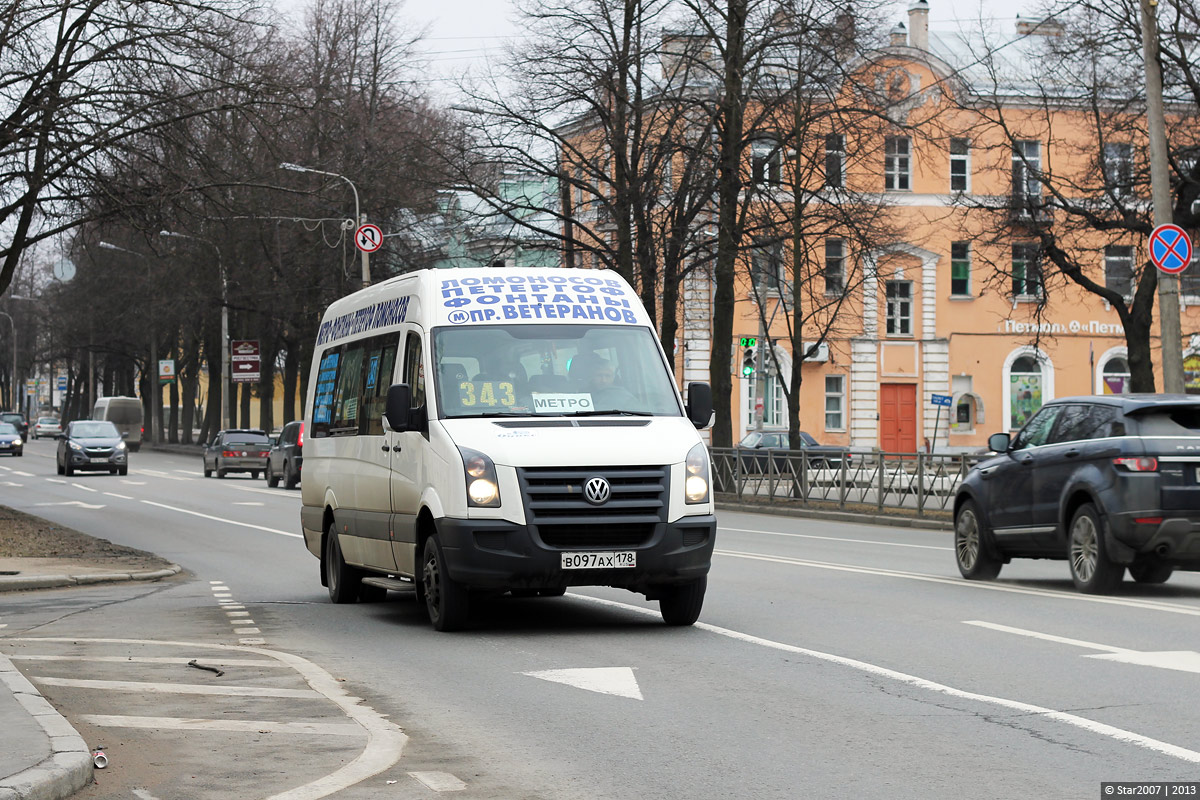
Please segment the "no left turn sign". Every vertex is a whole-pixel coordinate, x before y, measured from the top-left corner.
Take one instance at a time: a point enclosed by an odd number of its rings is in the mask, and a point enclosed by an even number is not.
[[[371,253],[376,251],[381,247],[383,236],[381,229],[376,225],[367,223],[362,225],[356,230],[355,237],[357,248],[366,253]]]

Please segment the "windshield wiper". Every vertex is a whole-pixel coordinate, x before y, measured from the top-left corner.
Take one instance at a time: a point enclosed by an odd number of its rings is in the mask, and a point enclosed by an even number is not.
[[[534,416],[530,413],[505,411],[503,412],[487,412],[464,415],[458,415],[447,417],[448,419],[492,418],[501,417],[523,417]]]
[[[655,415],[650,412],[631,411],[618,409],[600,410],[592,409],[594,410],[584,410],[572,412],[566,412],[561,416],[594,416],[605,415],[636,416],[651,417]]]

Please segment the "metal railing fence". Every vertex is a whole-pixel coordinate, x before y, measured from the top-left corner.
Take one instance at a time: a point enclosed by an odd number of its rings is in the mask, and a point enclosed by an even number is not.
[[[760,502],[774,499],[831,504],[843,509],[849,504],[874,505],[879,512],[889,508],[914,510],[918,516],[935,511],[951,511],[958,486],[981,456],[968,454],[890,453],[849,453],[849,457],[823,452],[799,450],[749,450],[742,448],[710,448],[713,465],[713,484],[715,493],[735,496],[740,500]]]

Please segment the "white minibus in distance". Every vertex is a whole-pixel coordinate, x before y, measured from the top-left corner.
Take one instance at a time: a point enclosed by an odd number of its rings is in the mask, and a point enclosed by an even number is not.
[[[142,401],[138,397],[118,396],[98,398],[92,412],[92,419],[110,421],[117,427],[130,451],[137,452],[140,448],[144,430],[144,417]]]
[[[301,520],[306,547],[321,560],[321,579],[334,603],[381,600],[389,589],[416,593],[438,631],[465,627],[471,606],[507,592],[523,596],[559,596],[572,586],[618,586],[658,601],[665,623],[690,626],[701,613],[716,531],[708,451],[698,432],[713,415],[709,385],[692,382],[683,402],[651,321],[633,289],[613,271],[575,269],[482,268],[420,271],[396,277],[334,302],[325,313],[316,338],[305,406],[305,460]]]

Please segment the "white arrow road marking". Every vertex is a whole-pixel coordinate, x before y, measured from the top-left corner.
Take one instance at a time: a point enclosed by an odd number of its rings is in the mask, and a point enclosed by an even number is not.
[[[696,622],[695,628],[736,640],[781,651],[803,655],[819,660],[840,665],[917,688],[965,700],[993,705],[1058,722],[1122,742],[1131,744],[1192,763],[1200,764],[1200,752],[1175,745],[1072,714],[1013,700],[966,691],[863,661],[799,647],[704,623]],[[572,598],[656,618],[661,616],[656,609],[632,605],[606,599],[571,593]]]
[[[97,505],[89,504],[79,501],[64,501],[62,502],[47,502],[34,504],[37,506],[76,506],[88,509],[102,509],[106,507],[104,504]]]
[[[627,667],[613,667],[611,668],[589,668],[537,671],[520,673],[528,676],[559,683],[594,692],[642,700],[642,695],[632,669]]]
[[[98,490],[79,483],[72,483],[71,486],[90,492],[97,492]]]
[[[966,624],[1012,634],[1094,650],[1106,651],[1105,654],[1084,656],[1089,658],[1196,673],[1200,673],[1200,653],[1193,651],[1139,651],[1064,637],[977,620],[968,620]]]
[[[466,789],[467,785],[452,774],[441,772],[422,771],[420,772],[409,772],[408,775],[419,781],[431,790],[436,792],[459,791]]]

